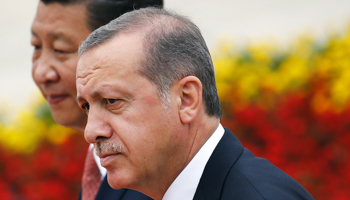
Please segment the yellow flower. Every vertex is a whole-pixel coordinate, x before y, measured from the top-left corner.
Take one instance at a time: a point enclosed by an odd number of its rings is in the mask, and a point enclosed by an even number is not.
[[[75,132],[67,128],[62,127],[54,123],[50,115],[42,115],[40,118],[38,115],[38,111],[43,112],[49,111],[47,106],[44,100],[41,98],[35,101],[31,101],[28,107],[32,109],[21,110],[14,118],[14,119],[6,122],[0,123],[0,145],[12,151],[19,153],[32,153],[38,146],[42,141],[47,140],[53,143],[58,144],[64,142],[68,135]]]

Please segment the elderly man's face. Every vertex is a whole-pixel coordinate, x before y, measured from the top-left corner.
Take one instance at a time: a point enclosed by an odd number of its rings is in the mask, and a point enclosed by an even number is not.
[[[84,4],[76,4],[63,6],[57,3],[53,3],[46,5],[40,1],[35,18],[32,25],[32,35],[31,42],[34,47],[32,62],[33,62],[32,74],[35,82],[38,86],[49,104],[52,115],[56,122],[62,125],[78,129],[83,129],[86,121],[86,115],[81,111],[76,103],[76,96],[75,75],[78,58],[77,50],[81,42],[84,41],[91,31],[87,27],[86,16],[86,9]]]
[[[139,35],[134,33],[118,35],[111,40],[99,46],[94,47],[83,54],[79,60],[77,71],[78,104],[88,113],[88,120],[84,136],[89,143],[96,143],[97,154],[101,157],[101,164],[108,170],[108,182],[114,188],[130,188],[134,189],[148,187],[148,181],[162,185],[159,179],[168,175],[164,170],[177,171],[172,169],[182,159],[174,159],[173,155],[177,155],[182,149],[180,145],[184,144],[185,134],[181,132],[179,115],[177,111],[178,107],[175,102],[179,101],[172,94],[173,86],[170,92],[172,107],[164,108],[157,94],[156,87],[146,78],[136,71],[140,66],[140,61],[144,55],[141,48],[141,40]]]

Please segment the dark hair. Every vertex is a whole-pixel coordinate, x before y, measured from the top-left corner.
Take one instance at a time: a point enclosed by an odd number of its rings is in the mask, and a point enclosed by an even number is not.
[[[107,0],[92,0],[88,5],[88,14],[89,22],[88,22],[90,30],[94,30],[108,23],[112,20],[127,12],[134,10],[151,6],[158,7],[163,7],[163,0]]]
[[[56,2],[57,3],[65,5],[78,3],[90,1],[88,0],[41,0],[43,3],[47,5],[48,4]]]
[[[142,61],[139,73],[147,78],[157,86],[158,94],[165,105],[169,104],[170,99],[169,97],[170,87],[177,81],[187,76],[196,76],[201,82],[203,86],[202,95],[207,115],[222,118],[222,112],[216,86],[213,63],[208,49],[198,27],[191,21],[185,17],[179,15],[162,9],[152,8],[146,8],[127,13],[94,31],[83,43],[79,49],[80,55],[90,49],[111,39],[118,34],[125,34],[137,31],[142,33],[144,50],[145,56]]]
[[[106,24],[112,20],[118,17],[127,12],[134,10],[151,6],[161,8],[163,7],[163,0],[41,0],[43,3],[48,4],[55,2],[65,5],[80,3],[86,3],[87,7],[87,20],[88,28],[92,31]]]

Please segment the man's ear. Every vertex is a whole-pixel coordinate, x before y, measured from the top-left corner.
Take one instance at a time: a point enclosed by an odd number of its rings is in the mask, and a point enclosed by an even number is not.
[[[179,86],[178,90],[180,95],[179,94],[180,99],[179,112],[180,120],[185,124],[191,123],[197,116],[202,106],[202,84],[200,80],[196,77],[194,76],[188,76],[177,82],[178,86]]]

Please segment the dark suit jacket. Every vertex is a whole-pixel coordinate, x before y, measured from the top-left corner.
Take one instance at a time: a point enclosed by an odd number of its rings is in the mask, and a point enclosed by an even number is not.
[[[265,159],[256,157],[247,149],[243,147],[239,140],[232,132],[225,128],[225,132],[206,165],[195,194],[194,200],[216,200],[220,199],[225,200],[258,200],[262,199],[275,200],[287,200],[314,199],[299,183]]]
[[[99,190],[95,199],[96,200],[152,200],[151,198],[137,191],[128,189],[122,189],[116,190],[110,187],[107,181],[107,175],[102,182]],[[80,192],[79,199],[80,200],[81,200],[81,194]]]

